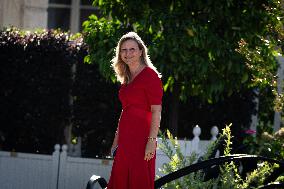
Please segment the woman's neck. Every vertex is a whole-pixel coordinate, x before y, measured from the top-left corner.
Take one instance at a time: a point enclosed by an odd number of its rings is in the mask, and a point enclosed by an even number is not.
[[[130,78],[130,82],[133,81],[133,80],[140,72],[144,67],[144,63],[143,65],[140,61],[138,64],[137,62],[134,66],[134,64],[131,66],[129,66],[130,71],[131,75]]]
[[[131,75],[134,76],[139,70],[142,66],[142,63],[138,62],[139,63],[133,64],[130,66],[129,67]]]

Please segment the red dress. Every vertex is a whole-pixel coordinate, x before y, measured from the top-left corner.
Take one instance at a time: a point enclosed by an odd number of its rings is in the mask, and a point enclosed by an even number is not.
[[[149,67],[145,67],[134,79],[130,84],[122,84],[119,93],[119,98],[122,104],[122,113],[119,122],[119,130],[118,147],[115,158],[113,163],[111,175],[107,189],[154,189],[155,169],[155,162],[156,156],[148,161],[144,160],[145,149],[149,134],[151,123],[151,105],[161,105],[163,92],[162,83],[156,72]]]

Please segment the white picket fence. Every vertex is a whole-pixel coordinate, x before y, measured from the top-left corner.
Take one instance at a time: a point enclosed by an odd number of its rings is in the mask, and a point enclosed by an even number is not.
[[[0,188],[3,189],[78,189],[84,189],[89,179],[93,174],[102,176],[108,180],[110,175],[113,159],[97,159],[74,157],[67,156],[67,145],[60,146],[59,144],[55,145],[55,150],[52,155],[31,154],[25,153],[10,152],[0,151]],[[190,155],[193,151],[199,154],[203,154],[210,141],[203,141],[198,138],[202,130],[197,126],[193,130],[194,138],[190,141],[178,141],[181,145],[182,151],[185,155]],[[156,171],[157,175],[162,175],[158,170],[162,165],[164,163],[168,162],[169,160],[159,148],[157,152]],[[211,140],[215,140],[218,133],[218,127],[213,127],[211,131],[212,136]],[[161,139],[157,141],[160,143]]]

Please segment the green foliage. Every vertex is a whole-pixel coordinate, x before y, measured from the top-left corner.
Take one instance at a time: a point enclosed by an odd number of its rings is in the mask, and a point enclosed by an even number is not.
[[[246,178],[242,178],[239,172],[238,167],[234,162],[229,162],[220,167],[220,173],[216,179],[212,179],[204,182],[204,173],[200,171],[192,173],[181,178],[166,184],[162,187],[171,189],[176,188],[205,189],[211,189],[215,188],[222,189],[245,189],[256,188],[263,185],[266,178],[271,175],[274,169],[280,168],[278,164],[270,164],[266,162],[259,162],[257,168],[248,174]],[[198,159],[198,154],[193,154],[187,157],[184,156],[181,152],[180,146],[176,138],[174,138],[168,130],[166,138],[165,134],[160,134],[162,138],[162,141],[159,147],[167,156],[170,160],[169,163],[165,163],[160,171],[165,174],[168,174],[172,172],[195,163]],[[213,150],[221,141],[225,141],[224,148],[224,155],[229,156],[231,152],[231,144],[232,146],[231,137],[231,124],[224,128],[217,140],[209,145],[207,150],[204,156],[203,155],[203,160],[207,160],[212,154]],[[279,181],[283,180],[283,176],[279,176],[276,181],[280,182]],[[169,140],[168,142],[167,137]]]
[[[173,136],[168,129],[165,134],[160,133],[162,141],[158,148],[161,149],[170,160],[169,163],[164,164],[162,168],[158,170],[163,174],[167,174],[182,168],[193,164],[197,162],[199,158],[197,154],[193,152],[190,156],[184,156],[181,150],[180,144],[178,143],[177,138],[172,137]],[[218,181],[213,179],[208,181],[204,182],[204,173],[201,171],[199,171],[185,176],[181,179],[176,180],[166,184],[165,188],[201,188],[210,188],[217,185]],[[225,136],[228,129],[224,133],[220,135],[217,140],[209,144],[207,148],[206,153],[203,155],[202,160],[207,160],[211,155],[212,157],[213,152],[216,147],[221,141],[225,139],[226,141],[230,140]]]
[[[278,97],[282,100],[275,90],[277,63],[275,59],[276,52],[282,53],[279,47],[283,47],[284,36],[283,29],[283,8],[280,1],[276,0],[263,1],[251,0],[238,1],[234,0],[226,1],[217,1],[211,0],[207,1],[169,0],[148,0],[144,1],[120,0],[94,0],[92,4],[102,10],[102,19],[98,19],[93,16],[85,22],[86,42],[89,46],[90,54],[85,58],[89,63],[93,62],[99,65],[100,71],[107,79],[115,82],[115,78],[110,67],[110,61],[113,55],[114,44],[122,34],[128,31],[135,31],[142,37],[149,49],[151,59],[163,76],[164,92],[170,94],[171,102],[175,102],[176,106],[169,107],[169,127],[175,136],[177,136],[178,115],[179,101],[187,102],[193,97],[197,98],[204,103],[215,104],[233,95],[258,88],[260,89],[259,94],[262,99]],[[271,106],[259,107],[265,112],[260,116],[264,121],[271,120]],[[274,91],[273,95],[266,96],[265,90]]]
[[[283,38],[282,25],[283,13],[280,2],[276,0],[266,1],[210,1],[202,2],[181,0],[177,1],[166,1],[94,0],[93,5],[99,7],[102,11],[104,18],[110,18],[107,26],[97,30],[99,23],[90,16],[86,29],[88,32],[91,40],[87,41],[93,51],[101,55],[97,56],[106,58],[111,46],[105,43],[92,48],[96,36],[92,40],[93,35],[102,37],[101,41],[112,39],[122,34],[123,28],[138,32],[149,46],[152,59],[164,76],[165,89],[172,91],[174,85],[178,85],[180,89],[180,98],[185,100],[189,96],[198,96],[210,102],[218,100],[223,94],[230,95],[242,86],[252,87],[259,85],[263,87],[270,85],[277,67],[274,57],[275,46],[279,44],[279,39]],[[109,62],[98,58],[95,62],[100,65],[105,64],[109,67]],[[112,35],[104,35],[110,30],[112,31]],[[99,21],[104,25],[108,21],[104,20]],[[243,42],[248,45],[243,47]],[[98,51],[107,47],[104,51]]]
[[[274,133],[272,133],[272,130],[268,131],[260,132],[262,134],[257,135],[256,137],[252,136],[247,136],[244,141],[244,144],[247,145],[247,151],[252,154],[256,154],[269,157],[274,158],[281,160],[283,160],[284,158],[284,127],[281,128],[281,129]],[[268,134],[271,133],[273,134]]]
[[[121,23],[117,20],[108,20],[104,18],[98,19],[95,15],[89,16],[89,20],[83,23],[84,29],[84,41],[88,44],[89,50],[88,54],[85,58],[85,62],[89,64],[92,63],[97,63],[100,72],[105,78],[110,79],[114,82],[115,78],[111,68],[111,60],[115,54],[114,48],[116,47],[117,42],[122,35],[126,31]]]
[[[232,124],[229,124],[231,125],[225,127],[223,130],[223,135],[226,136],[225,141],[224,155],[226,156],[230,155],[231,149],[232,149],[231,147],[232,143],[231,141],[232,135],[231,137],[231,132],[230,128]]]
[[[265,178],[267,178],[271,174],[274,169],[278,168],[280,167],[276,164],[273,164],[273,165],[266,162],[264,162],[258,165],[259,167],[252,172],[247,178],[246,182],[240,187],[243,188],[248,188],[249,186],[253,186],[255,187],[260,186],[264,184]]]

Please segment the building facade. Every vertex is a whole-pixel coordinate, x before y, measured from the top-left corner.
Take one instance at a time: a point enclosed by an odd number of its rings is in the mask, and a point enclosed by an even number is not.
[[[80,32],[82,29],[82,23],[87,19],[89,15],[99,13],[98,9],[92,6],[92,0],[0,0],[0,28],[6,27],[13,26],[17,27],[21,29],[31,30],[39,28],[42,29],[46,29],[59,28],[65,31],[70,31],[73,33]]]

